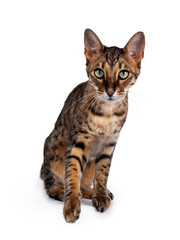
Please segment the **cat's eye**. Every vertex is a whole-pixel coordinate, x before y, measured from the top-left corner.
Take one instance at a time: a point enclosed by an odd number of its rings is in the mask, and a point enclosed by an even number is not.
[[[97,78],[102,79],[104,77],[104,73],[103,70],[102,70],[98,68],[94,70],[94,73]]]
[[[121,72],[120,70],[119,76],[121,80],[122,80],[126,79],[129,75],[129,72],[126,70],[122,70]]]

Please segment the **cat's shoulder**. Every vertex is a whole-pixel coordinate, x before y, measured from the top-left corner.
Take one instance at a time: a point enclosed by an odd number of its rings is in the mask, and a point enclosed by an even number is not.
[[[70,93],[68,97],[74,96],[75,94],[81,92],[81,93],[85,91],[88,81],[81,83],[76,86]]]

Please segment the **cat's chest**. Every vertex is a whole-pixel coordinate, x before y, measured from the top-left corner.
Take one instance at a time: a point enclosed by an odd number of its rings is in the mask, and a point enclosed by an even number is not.
[[[91,140],[92,140],[90,144],[89,155],[88,157],[90,161],[95,159],[101,154],[108,144],[112,143],[116,143],[118,138],[121,127],[116,116],[108,117],[97,116],[93,116],[90,121],[89,124],[91,131],[93,131],[93,136]]]
[[[92,110],[88,114],[87,125],[87,129],[86,129],[89,133],[90,136],[89,141],[89,153],[88,158],[89,160],[93,160],[97,158],[104,150],[108,145],[113,143],[114,144],[116,143],[119,136],[119,133],[123,125],[126,118],[127,113],[127,109],[123,106],[118,105],[114,106],[109,106],[104,104],[101,108]]]
[[[120,130],[121,121],[118,117],[114,115],[110,116],[100,116],[92,115],[89,120],[89,126],[93,131],[99,135],[112,135]]]
[[[88,120],[89,126],[96,134],[103,135],[111,136],[115,133],[119,132],[126,118],[127,112],[127,108],[123,106],[116,106],[102,105],[102,106],[99,111],[95,112],[90,112]]]

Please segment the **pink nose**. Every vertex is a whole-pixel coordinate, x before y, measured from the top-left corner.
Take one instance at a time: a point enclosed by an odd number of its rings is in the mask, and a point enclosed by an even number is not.
[[[111,97],[114,93],[114,89],[112,88],[108,88],[106,91],[109,97]]]

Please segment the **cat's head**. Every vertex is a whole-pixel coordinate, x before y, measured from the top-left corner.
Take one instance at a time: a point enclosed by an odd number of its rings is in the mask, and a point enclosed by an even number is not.
[[[126,95],[130,87],[135,83],[138,76],[140,72],[141,61],[144,55],[145,39],[143,32],[137,32],[129,41],[124,48],[112,47],[107,47],[103,45],[95,33],[91,29],[86,29],[84,36],[85,52],[87,69],[87,73],[89,77],[89,81],[91,82],[101,99],[108,103],[114,103],[123,99]]]

